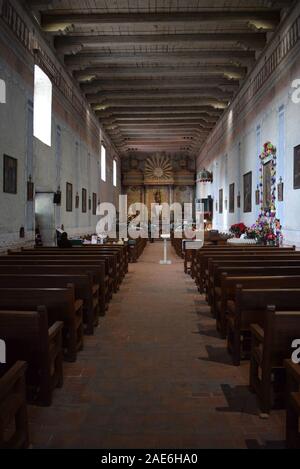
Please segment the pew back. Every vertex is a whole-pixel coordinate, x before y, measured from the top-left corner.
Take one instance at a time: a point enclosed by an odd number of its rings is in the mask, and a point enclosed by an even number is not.
[[[83,347],[82,303],[78,299],[75,303],[75,296],[74,285],[70,284],[65,288],[41,288],[37,289],[31,288],[0,288],[0,309],[7,310],[34,310],[38,305],[43,304],[47,309],[49,326],[52,326],[55,322],[60,321],[64,322],[63,335],[63,345],[66,358],[71,361],[75,361],[77,352]]]
[[[43,306],[39,306],[36,311],[0,311],[0,324],[1,336],[5,340],[7,347],[7,366],[11,366],[18,360],[25,360],[28,364],[28,368],[26,379],[28,394],[28,399],[32,402],[38,402],[44,405],[50,405],[52,401],[52,391],[57,386],[61,387],[63,379],[62,366],[62,334],[63,322],[57,322],[49,329],[48,322],[47,309]]]

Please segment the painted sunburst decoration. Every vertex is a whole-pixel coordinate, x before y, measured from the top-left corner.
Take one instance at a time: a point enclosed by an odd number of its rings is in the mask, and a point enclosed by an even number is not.
[[[157,155],[151,157],[147,159],[145,166],[145,178],[151,180],[161,181],[162,183],[172,179],[173,173],[173,169],[169,159],[166,155]]]

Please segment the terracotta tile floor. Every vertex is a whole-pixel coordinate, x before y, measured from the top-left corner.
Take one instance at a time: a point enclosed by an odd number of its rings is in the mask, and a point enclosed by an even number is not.
[[[284,412],[279,411],[273,412],[267,421],[259,418],[255,397],[247,390],[248,376],[248,364],[244,362],[240,368],[232,366],[223,342],[215,332],[215,326],[205,302],[197,291],[191,278],[183,273],[183,262],[172,252],[170,256],[173,262],[171,266],[162,266],[158,263],[163,254],[163,243],[157,242],[148,245],[138,263],[130,266],[130,271],[93,337],[86,337],[85,348],[79,355],[77,363],[64,365],[65,383],[63,389],[55,391],[54,402],[50,408],[30,407],[31,440],[34,448],[249,448],[284,447]]]

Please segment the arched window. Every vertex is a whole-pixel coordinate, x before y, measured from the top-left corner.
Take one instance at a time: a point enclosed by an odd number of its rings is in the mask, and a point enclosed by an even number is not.
[[[101,177],[102,181],[106,182],[106,148],[101,143]]]
[[[115,159],[113,161],[113,186],[116,187],[117,185],[117,163]]]
[[[0,79],[0,104],[5,104],[6,102],[6,84],[4,80],[2,79]]]
[[[0,363],[2,364],[6,364],[6,345],[4,341],[2,340],[0,340]]]
[[[52,112],[52,84],[50,80],[46,74],[36,65],[35,67],[34,80],[34,136],[42,142],[51,147]]]

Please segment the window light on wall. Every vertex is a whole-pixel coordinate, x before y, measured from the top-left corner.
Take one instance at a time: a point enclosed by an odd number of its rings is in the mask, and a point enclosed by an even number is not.
[[[52,117],[52,84],[50,80],[46,74],[35,64],[34,73],[34,136],[42,142],[51,147],[51,139]]]
[[[101,177],[102,181],[106,182],[106,149],[101,143]]]
[[[113,161],[113,186],[116,187],[117,185],[117,163],[115,159]]]
[[[0,79],[0,104],[5,104],[6,102],[6,84],[4,80],[2,79]]]

